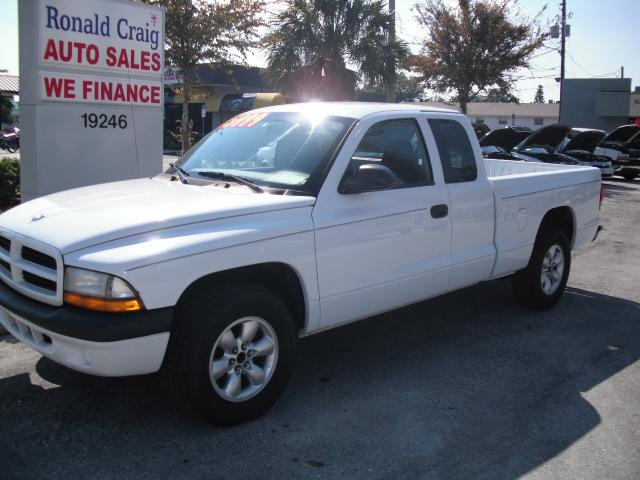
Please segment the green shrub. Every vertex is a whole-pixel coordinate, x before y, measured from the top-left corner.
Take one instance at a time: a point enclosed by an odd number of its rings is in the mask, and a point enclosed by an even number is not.
[[[5,157],[0,159],[0,210],[8,208],[18,203],[20,198],[20,165],[18,159]]]

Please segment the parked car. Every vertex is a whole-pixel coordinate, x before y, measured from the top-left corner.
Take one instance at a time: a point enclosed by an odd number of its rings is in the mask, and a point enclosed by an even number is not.
[[[559,150],[563,154],[579,160],[582,164],[600,168],[603,177],[609,177],[613,175],[613,166],[611,161],[607,156],[597,155],[594,152],[602,140],[607,135],[604,131],[595,129],[581,128],[572,128],[569,135],[565,140]]]
[[[606,156],[615,161],[620,154],[628,153],[627,150],[632,144],[636,149],[640,148],[640,125],[634,124],[629,124],[617,128],[611,132],[603,139],[594,153],[598,155]]]
[[[479,141],[483,157],[497,159],[516,159],[509,155],[513,148],[529,136],[533,132],[527,127],[522,127],[512,126],[491,131],[484,136]]]
[[[632,180],[640,174],[640,125],[634,124],[620,126],[605,137],[594,153],[605,156],[612,159],[614,174],[619,175],[626,180]]]
[[[110,183],[60,192],[24,203],[0,215],[0,323],[15,337],[54,361],[88,374],[111,376],[138,375],[161,370],[176,396],[213,424],[233,424],[255,417],[269,408],[280,396],[294,365],[298,338],[487,280],[510,276],[515,299],[527,308],[542,310],[553,307],[563,294],[571,266],[571,250],[594,239],[599,229],[600,172],[594,168],[483,159],[468,117],[454,111],[407,104],[307,103],[271,107],[241,114],[217,128],[168,171],[156,177]]]
[[[612,160],[615,175],[621,176],[628,180],[632,180],[640,174],[640,125],[634,124],[629,124],[617,128],[607,135],[596,149],[594,153],[597,155],[605,156]]]
[[[621,176],[629,181],[634,179],[640,175],[640,154],[629,152],[629,153],[620,155],[614,162],[614,173]]]
[[[506,152],[489,153],[488,146],[484,146],[485,157],[520,161],[553,163],[573,165],[580,165],[579,161],[558,152],[558,149],[570,131],[569,127],[558,124],[546,126],[541,128],[532,133],[529,132],[519,143]],[[514,142],[515,138],[514,133],[504,134],[505,137],[510,136]],[[519,132],[523,137],[525,132]]]
[[[509,160],[591,166],[599,168],[604,176],[610,176],[613,171],[611,163],[608,159],[593,154],[588,149],[595,148],[593,141],[605,132],[588,129],[571,129],[565,125],[553,124],[539,129],[527,135],[521,131],[514,131],[509,128],[501,129],[490,133],[480,141],[484,158],[491,158]],[[493,132],[498,133],[494,138]]]

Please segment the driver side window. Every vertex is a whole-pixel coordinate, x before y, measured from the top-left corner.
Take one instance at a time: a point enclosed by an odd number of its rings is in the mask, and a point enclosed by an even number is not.
[[[433,185],[433,176],[430,162],[422,135],[415,119],[407,118],[382,121],[370,127],[360,142],[353,155],[345,173],[343,180],[354,175],[362,165],[380,165],[389,169],[394,177],[394,188],[400,188]]]

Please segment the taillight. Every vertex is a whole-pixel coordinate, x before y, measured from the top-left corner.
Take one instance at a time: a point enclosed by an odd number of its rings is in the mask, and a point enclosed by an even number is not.
[[[603,183],[601,182],[600,196],[599,201],[599,208],[601,208],[603,201],[605,197],[605,187]]]

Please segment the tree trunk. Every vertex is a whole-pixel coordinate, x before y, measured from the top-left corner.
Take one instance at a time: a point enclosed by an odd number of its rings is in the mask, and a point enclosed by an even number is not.
[[[459,104],[461,112],[465,115],[467,114],[468,95],[469,94],[465,93],[460,92],[459,95]]]
[[[190,145],[189,110],[188,106],[189,104],[190,94],[188,82],[186,76],[184,76],[183,83],[182,118],[181,119],[180,131],[181,145],[181,154],[183,154],[189,149]]]

